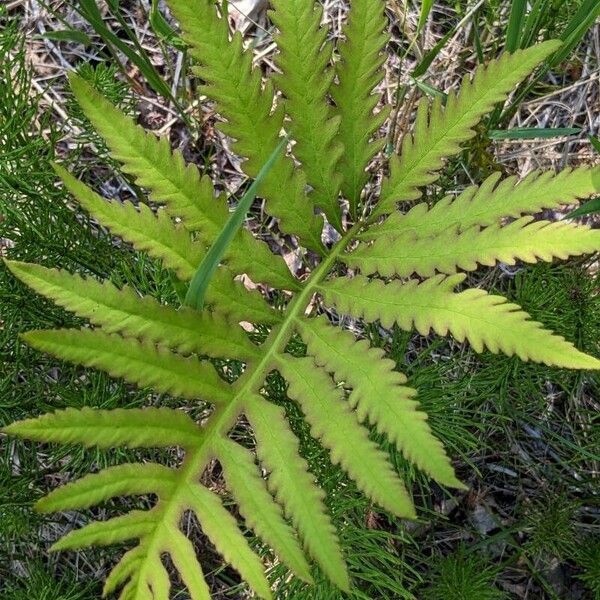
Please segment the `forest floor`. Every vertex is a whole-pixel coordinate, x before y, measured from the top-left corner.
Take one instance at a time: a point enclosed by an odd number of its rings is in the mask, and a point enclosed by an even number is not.
[[[373,327],[360,332],[401,364],[469,490],[449,494],[411,471],[420,520],[408,525],[379,513],[351,486],[332,509],[357,589],[345,597],[323,580],[314,588],[305,588],[274,564],[270,570],[278,598],[329,600],[346,597],[358,599],[600,599],[600,376],[567,372],[486,353],[478,355],[459,343]],[[121,2],[118,20],[100,1],[102,21],[124,43],[150,63],[178,102],[169,101],[148,83],[144,65],[117,51],[69,1],[6,0],[0,7],[0,251],[2,255],[109,276],[114,283],[130,283],[168,302],[173,294],[168,277],[153,262],[114,241],[92,221],[74,215],[49,163],[62,160],[106,197],[127,198],[136,194],[72,100],[65,75],[76,69],[148,129],[163,137],[211,176],[218,188],[233,194],[246,180],[226,138],[214,128],[216,117],[209,102],[197,93],[186,52],[173,39],[162,36],[150,0]],[[600,162],[600,153],[588,137],[600,135],[600,23],[591,24],[576,47],[534,87],[524,94],[494,127],[494,136],[479,135],[450,166],[445,177],[426,199],[430,202],[459,191],[495,171],[522,177],[537,169],[559,169]],[[39,516],[31,510],[31,502],[61,480],[122,460],[126,453],[61,450],[0,439],[0,597],[10,600],[84,600],[99,597],[100,582],[116,555],[100,550],[48,555],[49,543],[84,519],[82,514]],[[511,2],[438,1],[420,32],[418,5],[389,0],[390,38],[382,94],[398,110],[384,132],[393,151],[410,128],[419,98],[455,89],[479,64],[502,51]],[[139,406],[148,396],[103,375],[63,366],[24,347],[17,335],[26,329],[79,323],[15,282],[5,269],[0,269],[0,425],[47,410],[68,406]],[[504,265],[476,273],[472,279],[508,296],[538,319],[589,353],[600,356],[600,301],[596,261],[575,260],[528,268]],[[263,0],[240,0],[230,18],[255,53],[255,65],[266,73],[274,71],[271,29]],[[207,546],[204,561],[215,568],[207,574],[216,599],[250,597],[234,571],[222,566],[217,553]],[[547,3],[554,8],[531,31],[535,38],[559,36],[577,13],[581,0]],[[256,228],[270,229],[291,268],[299,267],[298,252],[290,240],[280,240],[276,227],[257,205],[251,214]],[[323,0],[324,18],[334,40],[339,37],[348,6],[346,0]],[[446,41],[422,77],[411,75],[446,34]],[[340,485],[344,477],[331,464],[319,477]],[[523,127],[547,130],[534,140],[514,131]],[[546,216],[559,219],[573,206]],[[596,227],[596,216],[583,219]],[[222,486],[216,471],[213,486]],[[409,467],[398,457],[399,469]]]

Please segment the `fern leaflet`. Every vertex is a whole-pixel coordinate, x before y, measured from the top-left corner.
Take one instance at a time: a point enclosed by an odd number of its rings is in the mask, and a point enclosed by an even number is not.
[[[274,503],[254,462],[254,457],[252,453],[239,445],[228,440],[222,440],[217,451],[219,461],[223,469],[227,485],[238,502],[240,511],[249,526],[253,528],[278,554],[295,574],[311,584],[312,579],[308,565],[293,531],[283,519],[278,505]]]
[[[199,442],[199,430],[193,421],[182,411],[164,408],[123,409],[105,410],[85,408],[78,410],[69,408],[32,419],[27,419],[7,426],[4,431],[34,440],[71,444],[79,444],[89,447],[109,448],[118,446],[155,448],[172,446],[193,447]]]
[[[300,533],[309,552],[332,581],[342,589],[349,590],[349,580],[334,529],[323,505],[323,492],[315,485],[313,477],[309,474],[305,460],[298,453],[299,442],[289,428],[281,408],[257,397],[252,402],[248,402],[245,411],[256,436],[258,457],[270,471],[269,486],[285,508],[286,514]]]
[[[141,465],[137,464],[125,464],[107,468],[96,474],[86,476],[74,482],[65,485],[55,490],[37,502],[35,506],[36,510],[43,513],[88,508],[99,504],[105,501],[119,496],[158,493],[165,496],[172,491],[176,479],[173,471],[159,464],[146,463]]]
[[[341,214],[338,198],[342,178],[336,171],[338,161],[344,149],[335,139],[339,123],[339,118],[332,118],[326,95],[335,74],[328,67],[331,56],[331,47],[328,42],[323,49],[328,30],[319,27],[323,12],[322,8],[315,9],[315,3],[304,0],[278,0],[273,3],[274,10],[269,14],[280,32],[275,38],[280,51],[276,61],[283,74],[275,76],[275,83],[287,98],[284,107],[291,120],[291,133],[296,140],[294,153],[301,162],[309,184],[313,189],[310,197],[314,204],[323,210],[328,220],[338,231],[342,231]]]
[[[475,226],[460,233],[449,229],[433,237],[415,238],[411,231],[397,236],[385,235],[378,238],[373,245],[360,247],[345,259],[349,265],[359,268],[364,275],[377,272],[386,277],[394,275],[408,276],[414,273],[427,278],[438,272],[453,274],[458,269],[473,271],[478,265],[493,266],[499,261],[513,265],[518,260],[534,264],[538,259],[549,261],[556,257],[561,259],[593,252],[600,246],[600,231],[568,223],[550,223],[546,221],[532,222],[533,217],[524,217],[506,226],[495,225],[482,229]]]
[[[296,359],[281,357],[276,365],[289,384],[288,394],[299,403],[311,428],[311,434],[330,450],[332,462],[341,466],[367,495],[372,498],[381,506],[398,516],[412,518],[416,516],[409,496],[380,449],[368,439],[368,431],[360,425],[349,404],[344,401],[340,390],[336,390],[334,383],[326,373],[315,368],[314,362],[310,358]]]
[[[389,107],[384,108],[375,116],[373,112],[380,98],[373,92],[383,79],[384,74],[381,67],[385,61],[383,52],[388,36],[384,33],[385,27],[384,4],[378,0],[353,0],[348,21],[343,31],[345,39],[339,47],[340,61],[336,70],[338,82],[330,88],[340,120],[339,139],[345,149],[339,166],[343,177],[342,191],[349,200],[352,214],[356,215],[361,193],[368,180],[366,169],[370,161],[384,147],[385,139],[370,141],[389,116]]]
[[[516,305],[508,302],[503,297],[490,295],[480,289],[468,289],[458,294],[452,291],[455,286],[464,280],[464,275],[455,275],[451,277],[437,276],[420,283],[414,279],[404,283],[394,281],[386,285],[380,280],[369,281],[360,275],[351,280],[338,279],[322,284],[321,289],[326,303],[335,305],[342,313],[350,313],[368,320],[380,320],[385,327],[396,323],[406,330],[414,327],[424,336],[432,329],[441,336],[449,332],[460,341],[468,340],[478,353],[486,348],[495,353],[500,351],[508,355],[516,354],[522,359],[568,368],[585,369],[600,369],[600,361],[576,350],[572,344],[544,329]]]
[[[200,398],[208,402],[220,403],[225,402],[230,398],[230,392],[210,363],[201,362],[195,357],[185,358],[176,355],[164,348],[130,339],[97,331],[83,330],[59,330],[29,331],[22,336],[27,343],[38,350],[50,353],[64,360],[103,370],[116,377],[121,377],[130,382],[143,387],[149,386],[160,392],[192,399]]]
[[[355,408],[359,421],[364,422],[368,419],[381,432],[387,435],[409,459],[439,482],[449,486],[463,487],[457,479],[441,444],[433,435],[426,421],[426,414],[417,410],[416,391],[405,386],[407,377],[394,370],[393,361],[384,358],[383,350],[373,348],[364,340],[358,341],[349,333],[329,325],[323,317],[313,319],[304,319],[298,323],[300,333],[308,348],[308,353],[314,356],[316,362],[335,374],[336,379],[348,383],[352,388],[348,401],[351,407]]]
[[[455,199],[449,195],[429,208],[424,202],[417,204],[408,213],[395,212],[375,228],[368,229],[360,235],[360,239],[371,239],[385,233],[399,233],[410,230],[420,237],[432,236],[453,228],[466,229],[476,225],[485,226],[497,223],[504,217],[519,217],[524,214],[537,212],[543,209],[555,208],[562,204],[569,204],[579,199],[586,198],[600,191],[600,167],[582,167],[575,169],[566,169],[559,173],[534,171],[518,183],[515,176],[500,181],[501,173],[496,173],[487,178],[481,187],[473,186],[468,188]]]

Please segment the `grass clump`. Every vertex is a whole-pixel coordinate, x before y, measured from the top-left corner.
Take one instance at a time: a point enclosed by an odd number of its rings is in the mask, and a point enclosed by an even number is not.
[[[423,592],[422,596],[423,600],[503,600],[507,598],[506,594],[496,586],[495,582],[499,571],[498,567],[488,563],[478,555],[468,553],[462,544],[457,551],[452,554],[438,560],[430,573],[431,583]]]

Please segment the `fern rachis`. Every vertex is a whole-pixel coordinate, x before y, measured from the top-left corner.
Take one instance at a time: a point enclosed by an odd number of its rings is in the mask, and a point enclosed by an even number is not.
[[[370,321],[465,339],[480,353],[484,348],[568,368],[600,369],[600,362],[534,322],[517,306],[477,289],[454,290],[465,278],[456,271],[502,260],[536,261],[599,250],[598,233],[575,225],[530,223],[527,216],[504,227],[501,220],[537,211],[544,205],[543,192],[520,196],[519,185],[490,183],[440,204],[452,213],[452,227],[445,231],[439,209],[419,205],[403,217],[394,211],[396,201],[417,198],[418,188],[434,180],[445,158],[471,137],[474,123],[556,47],[553,42],[494,61],[479,71],[447,105],[419,106],[414,141],[406,142],[383,186],[382,200],[369,215],[343,231],[338,186],[350,202],[352,214],[358,214],[368,161],[382,145],[372,138],[386,112],[372,113],[384,38],[381,0],[356,0],[335,82],[330,72],[323,80],[330,88],[308,97],[304,69],[294,69],[295,62],[328,51],[313,2],[306,1],[306,10],[296,11],[277,1],[274,20],[281,28],[283,74],[274,80],[287,99],[272,112],[272,85],[263,87],[238,34],[229,42],[225,23],[208,0],[169,0],[199,63],[206,95],[214,101],[251,177],[276,145],[286,110],[292,136],[297,136],[299,167],[288,158],[279,164],[263,190],[267,211],[280,218],[282,226],[321,259],[302,283],[286,270],[279,256],[270,264],[264,249],[246,230],[236,237],[207,289],[207,308],[201,311],[166,307],[131,290],[24,263],[8,263],[12,272],[30,286],[96,326],[78,331],[38,331],[24,335],[29,344],[66,360],[100,368],[134,383],[213,405],[209,418],[198,425],[181,410],[159,409],[63,411],[9,425],[6,432],[35,440],[100,446],[181,447],[186,456],[176,470],[156,465],[127,465],[106,470],[63,487],[38,503],[39,510],[54,511],[88,507],[118,495],[154,493],[158,500],[152,508],[89,525],[66,536],[54,549],[139,541],[114,568],[105,585],[106,594],[120,589],[120,600],[168,600],[171,582],[160,556],[167,552],[193,600],[210,598],[192,545],[178,528],[184,512],[193,511],[208,538],[261,598],[272,595],[259,561],[218,496],[200,483],[208,463],[216,458],[244,519],[298,577],[311,582],[310,568],[301,547],[342,590],[350,586],[340,547],[323,499],[282,410],[262,394],[268,374],[277,369],[289,384],[289,397],[298,404],[314,435],[362,490],[381,507],[402,518],[415,517],[412,499],[381,449],[368,438],[368,424],[387,436],[410,461],[444,486],[461,487],[441,443],[434,436],[405,377],[376,350],[312,312],[322,304]],[[165,210],[161,212],[106,202],[59,167],[59,174],[76,198],[105,226],[173,270],[184,286],[189,283],[227,216],[223,206],[213,213],[214,194],[210,182],[113,108],[93,90],[75,78],[72,83],[85,111],[124,166]],[[233,280],[240,274],[293,294],[284,311],[274,311],[266,298]],[[578,185],[563,198],[586,197],[598,191],[598,170],[576,170],[569,175]],[[315,206],[323,209],[342,237],[329,251],[321,245]],[[228,436],[242,415],[249,421],[256,443],[256,457]],[[221,363],[212,359],[234,359],[246,365],[234,383],[224,382]],[[259,346],[246,337],[241,321],[270,327],[267,339]],[[560,202],[560,178],[548,175],[526,184],[552,188],[552,203]],[[307,344],[307,357],[293,357],[285,351],[295,333]],[[349,99],[346,87],[358,85],[368,110]],[[331,274],[341,263],[361,272],[353,277]],[[358,140],[351,120],[357,113],[368,136]],[[345,158],[338,153],[342,144],[357,144]],[[415,273],[428,277],[425,281],[397,279]],[[314,144],[317,129],[326,128],[325,137]],[[330,116],[328,95],[338,104]],[[323,151],[331,152],[321,165],[318,160]],[[327,69],[328,53],[318,63]],[[269,471],[265,482],[259,466]]]

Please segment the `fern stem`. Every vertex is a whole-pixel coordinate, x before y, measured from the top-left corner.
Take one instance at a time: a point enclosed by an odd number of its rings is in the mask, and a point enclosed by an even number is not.
[[[347,231],[313,272],[302,290],[291,302],[281,323],[273,328],[269,336],[262,346],[264,352],[256,361],[248,363],[246,371],[232,386],[236,393],[229,402],[216,408],[205,426],[199,432],[203,438],[193,450],[189,450],[179,472],[178,480],[167,502],[163,502],[161,523],[148,539],[149,555],[153,546],[159,546],[161,542],[160,531],[178,517],[182,500],[185,496],[187,486],[199,479],[207,464],[214,455],[215,442],[220,437],[225,436],[242,412],[246,398],[259,389],[273,364],[273,360],[277,354],[282,353],[292,334],[298,317],[303,314],[318,286],[327,275],[346,246],[364,224],[361,220]]]

